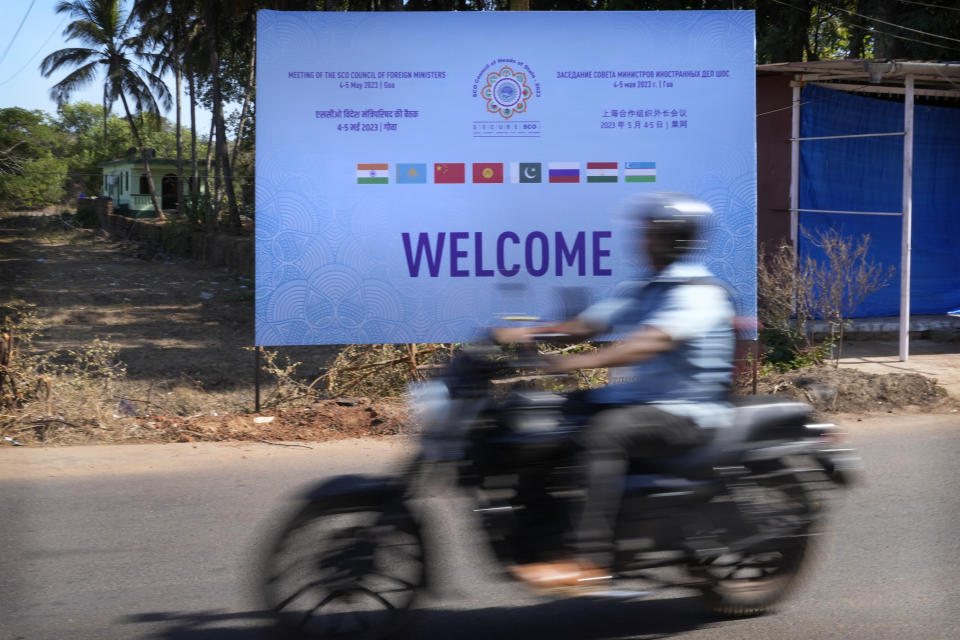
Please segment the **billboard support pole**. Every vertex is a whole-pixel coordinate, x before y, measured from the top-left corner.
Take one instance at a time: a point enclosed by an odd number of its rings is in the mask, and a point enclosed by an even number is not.
[[[912,208],[914,101],[914,76],[908,73],[905,77],[904,121],[903,166],[901,264],[899,338],[899,360],[906,362],[909,356],[910,292],[912,237]]]
[[[261,357],[261,347],[257,345],[254,349],[255,357],[254,385],[255,387],[255,412],[259,413],[261,405],[260,400],[260,379]]]

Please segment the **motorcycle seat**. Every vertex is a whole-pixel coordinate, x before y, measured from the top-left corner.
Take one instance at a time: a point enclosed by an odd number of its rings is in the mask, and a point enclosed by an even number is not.
[[[561,407],[566,401],[566,397],[560,394],[546,391],[513,391],[510,395],[506,406],[512,409],[534,409],[557,408]]]
[[[678,455],[653,459],[638,459],[632,463],[631,473],[671,473],[692,477],[711,473],[714,467],[736,464],[746,443],[762,440],[774,440],[796,437],[798,428],[803,429],[810,416],[811,408],[807,404],[776,396],[749,396],[735,400],[735,417],[732,426],[713,430],[712,437],[708,442],[691,448]]]

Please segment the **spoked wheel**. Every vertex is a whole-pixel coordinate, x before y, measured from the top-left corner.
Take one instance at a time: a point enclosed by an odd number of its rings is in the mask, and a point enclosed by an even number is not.
[[[285,636],[291,638],[330,638],[360,640],[380,638],[395,630],[412,604],[426,576],[422,542],[416,522],[404,505],[397,501],[381,505],[346,506],[313,502],[301,509],[282,531],[269,552],[262,580],[265,601]]]
[[[762,547],[750,551],[724,554],[691,568],[696,575],[707,580],[702,590],[706,601],[712,611],[721,615],[735,617],[758,615],[770,611],[796,584],[813,545],[811,536],[814,528],[810,515],[812,508],[801,485],[793,481],[780,481],[763,487],[767,507],[772,507],[767,525],[779,527],[791,533],[765,543]]]

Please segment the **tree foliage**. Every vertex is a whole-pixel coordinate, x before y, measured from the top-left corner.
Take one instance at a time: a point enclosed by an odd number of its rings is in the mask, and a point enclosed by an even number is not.
[[[41,66],[46,74],[66,65],[76,68],[53,87],[54,96],[63,99],[58,118],[46,122],[68,138],[61,148],[51,150],[52,158],[64,158],[72,179],[63,184],[67,194],[93,191],[94,182],[83,174],[97,173],[96,163],[123,155],[137,140],[118,130],[119,120],[102,114],[100,126],[95,126],[97,108],[92,105],[71,105],[65,100],[73,88],[93,80],[98,65],[106,67],[105,102],[108,106],[125,91],[135,100],[127,128],[139,131],[143,147],[156,149],[160,157],[180,157],[194,164],[178,173],[190,182],[192,198],[186,209],[215,229],[225,220],[237,228],[241,212],[252,212],[252,198],[255,96],[256,11],[261,9],[336,11],[490,11],[519,10],[550,11],[693,10],[755,10],[757,63],[852,58],[956,59],[960,53],[960,12],[943,0],[912,2],[902,0],[401,0],[105,0],[61,1],[58,11],[90,10],[86,16],[100,15],[104,20],[77,19],[68,26],[68,35],[87,47],[68,48],[51,54]],[[156,99],[170,96],[170,88],[157,81],[164,72],[183,78],[182,92],[192,115],[198,107],[213,111],[213,131],[198,132],[192,116],[182,140],[178,142],[178,127],[157,116]],[[40,158],[26,158],[24,148],[11,150],[0,144],[0,175],[8,175],[25,160],[40,162]],[[36,202],[41,193],[58,200],[63,192],[33,186],[29,202]],[[206,198],[200,198],[199,183],[206,180]],[[124,19],[123,9],[129,5],[131,19]],[[209,146],[199,139],[212,132]]]
[[[129,150],[137,145],[125,120],[113,115],[108,117],[105,131],[101,106],[84,102],[63,104],[53,117],[41,111],[28,111],[14,107],[0,110],[0,209],[29,209],[62,203],[79,195],[97,195],[100,191],[102,173],[99,163],[129,156]],[[154,116],[142,114],[142,128],[145,147],[155,149],[158,157],[171,158],[175,152],[175,137],[172,124],[163,118],[154,123]],[[207,146],[203,138],[200,142],[201,153]]]
[[[48,116],[39,110],[31,111],[16,107],[0,110],[0,209],[21,208],[36,208],[61,199],[67,163],[60,158],[62,142]]]

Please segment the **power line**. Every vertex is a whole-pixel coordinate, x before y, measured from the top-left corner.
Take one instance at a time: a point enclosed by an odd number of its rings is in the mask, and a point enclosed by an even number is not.
[[[50,34],[40,47],[37,50],[26,62],[26,63],[11,76],[4,81],[0,82],[0,86],[4,85],[12,80],[22,72],[44,48],[54,35],[69,18],[67,15],[61,22]]]
[[[920,30],[890,22],[862,14],[840,7],[833,5],[827,4],[827,6],[840,11],[875,22],[900,29],[917,33],[928,36],[935,37],[955,42],[960,43],[960,39],[954,38]]]
[[[24,16],[3,53],[0,57],[0,63],[2,63],[20,32],[23,26],[33,7],[36,0],[32,0]]]
[[[960,11],[960,8],[956,7],[946,6],[920,2],[909,0],[897,0],[901,3],[920,6],[939,9],[954,11]]]
[[[762,116],[787,110],[792,109],[794,102],[798,102],[798,106],[803,106],[811,104],[815,102],[827,99],[830,96],[825,96],[821,98],[804,101],[791,101],[790,106],[775,109],[757,114],[756,117]],[[855,93],[861,89],[871,86],[870,84],[866,84],[856,87],[848,92]]]
[[[848,26],[857,28],[870,34],[879,34],[888,36],[897,39],[919,43],[928,46],[956,51],[960,51],[960,47],[956,47],[938,43],[934,43],[927,41],[900,35],[880,30],[874,27],[868,27],[852,24]],[[779,4],[809,16],[808,12],[801,9],[781,0],[772,0],[774,3]]]

